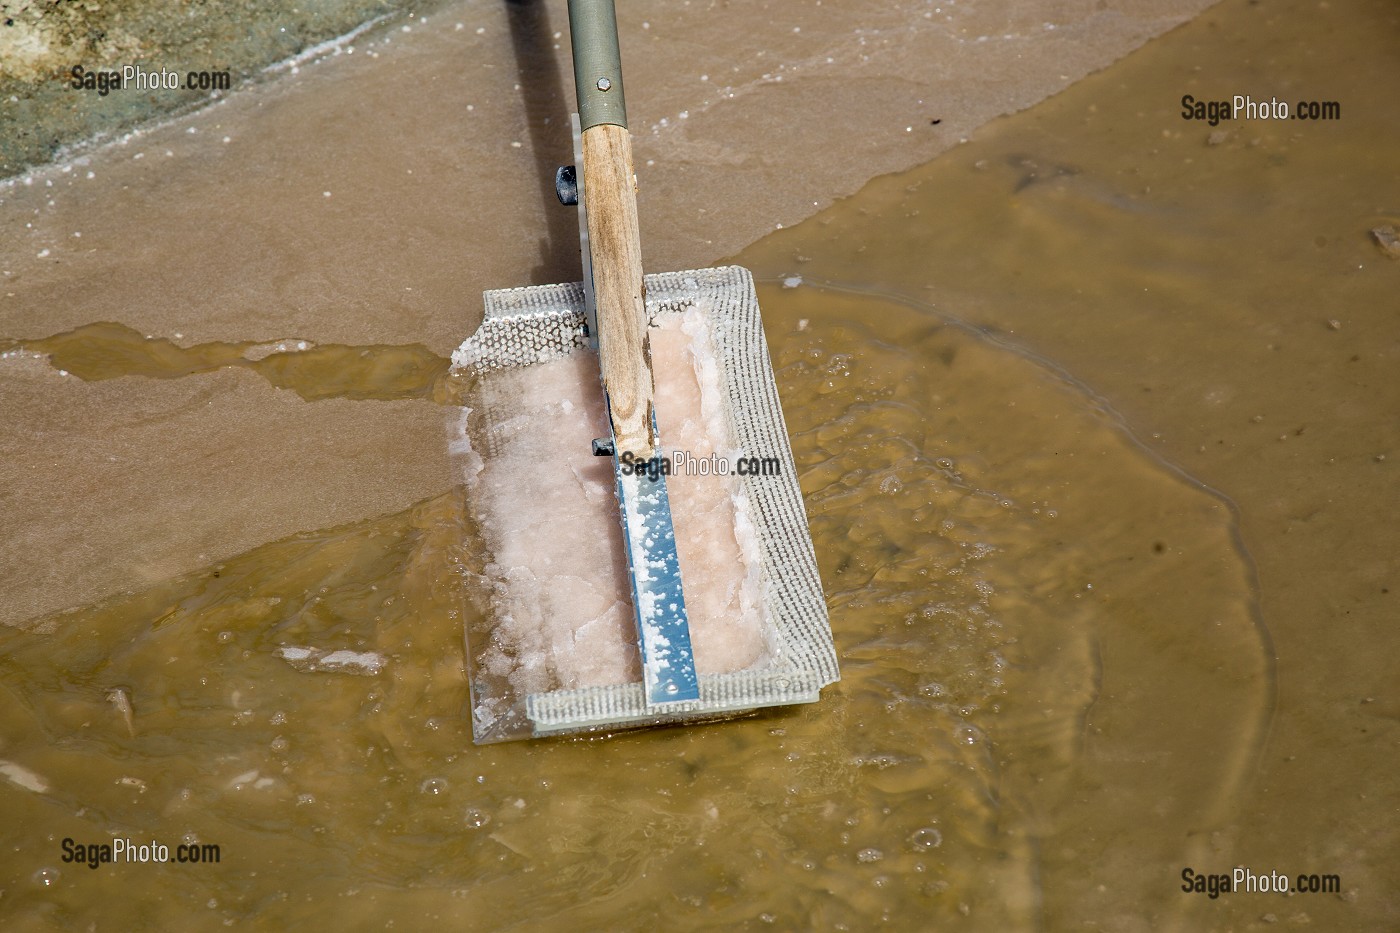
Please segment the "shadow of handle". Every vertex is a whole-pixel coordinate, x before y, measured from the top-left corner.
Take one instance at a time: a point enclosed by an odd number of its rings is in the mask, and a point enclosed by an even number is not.
[[[568,115],[572,110],[572,98],[565,94],[553,30],[550,26],[549,13],[543,0],[506,0],[505,4],[521,94],[546,224],[546,235],[540,239],[540,261],[531,274],[535,284],[576,281],[581,277],[577,218],[573,210],[560,204],[556,194],[554,180],[557,167],[571,163],[573,146]]]

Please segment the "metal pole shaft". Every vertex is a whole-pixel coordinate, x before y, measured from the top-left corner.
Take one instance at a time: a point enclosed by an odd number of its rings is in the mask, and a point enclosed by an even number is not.
[[[627,119],[614,4],[613,0],[569,0],[568,7],[578,109],[583,130],[602,124],[611,124],[627,128]]]

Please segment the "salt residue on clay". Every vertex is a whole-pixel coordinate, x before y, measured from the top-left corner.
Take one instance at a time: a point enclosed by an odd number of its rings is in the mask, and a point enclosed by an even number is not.
[[[506,682],[516,697],[549,690],[638,682],[642,679],[611,459],[592,456],[591,441],[609,434],[595,353],[579,351],[561,359],[483,374],[453,446],[462,464],[473,513],[490,557],[481,582],[488,587],[492,629],[489,645],[472,648],[487,679]],[[772,654],[760,596],[756,538],[740,480],[729,476],[672,475],[667,478],[697,669],[702,673],[723,673],[761,666]],[[658,424],[665,451],[702,459],[712,454],[734,461],[719,371],[704,309],[692,309],[680,314],[665,314],[650,331]]]

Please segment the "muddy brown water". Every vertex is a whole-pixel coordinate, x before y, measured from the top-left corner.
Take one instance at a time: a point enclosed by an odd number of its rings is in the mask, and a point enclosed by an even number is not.
[[[462,552],[464,502],[449,493],[398,515],[269,544],[184,578],[42,620],[5,640],[5,681],[17,700],[7,716],[6,754],[48,784],[14,811],[17,836],[45,840],[48,857],[6,895],[21,916],[79,919],[100,898],[109,923],[189,916],[283,922],[342,903],[345,918],[466,917],[484,926],[557,922],[566,917],[637,923],[664,907],[691,925],[772,923],[858,929],[882,914],[901,924],[926,911],[999,927],[1030,924],[1045,908],[1041,879],[1064,855],[1037,851],[1044,836],[1064,841],[1084,832],[1065,815],[1083,786],[1084,756],[1134,754],[1092,781],[1189,757],[1195,765],[1155,775],[1162,825],[1217,814],[1237,788],[1265,721],[1270,672],[1229,507],[1140,448],[1112,415],[1063,374],[960,325],[892,300],[804,287],[762,292],[783,397],[807,399],[788,414],[844,665],[844,680],[820,706],[702,729],[473,749],[463,711],[460,569],[483,557]],[[215,842],[224,856],[218,867],[171,868],[141,881],[160,906],[118,897],[132,867],[61,864],[60,839],[98,840],[113,832],[138,840]],[[379,654],[381,674],[300,670],[275,654],[285,645]],[[1189,612],[1208,612],[1214,626],[1190,639],[1173,639],[1174,623]],[[1160,709],[1214,703],[1231,715],[1160,721]],[[1176,852],[1169,835],[1134,858],[1151,862]],[[116,690],[130,698],[130,726],[112,699]],[[1233,672],[1220,677],[1217,657],[1232,658]],[[1095,806],[1107,826],[1126,818]],[[1134,898],[1152,893],[1144,873]]]
[[[1400,454],[1399,266],[1370,231],[1400,221],[1400,127],[1390,102],[1399,31],[1393,6],[1356,1],[1309,13],[1229,3],[1037,108],[987,127],[970,143],[757,243],[738,258],[766,280],[759,293],[844,671],[821,704],[707,727],[473,748],[464,711],[461,572],[484,557],[464,547],[462,493],[450,489],[382,516],[287,537],[0,632],[3,835],[0,910],[14,928],[281,927],[299,921],[367,927],[789,929],[1386,929],[1399,923],[1395,758],[1400,705],[1389,663],[1397,586],[1394,465]],[[6,362],[30,375],[61,368],[90,386],[232,369],[330,404],[450,403],[444,358],[423,346],[206,342],[185,348],[113,324],[9,342]],[[1343,102],[1339,124],[1240,122],[1214,128],[1180,119],[1181,94],[1282,93]],[[1181,869],[1230,870],[1337,873],[1336,894],[1203,896],[1181,892]],[[82,865],[61,862],[61,839],[219,845],[218,865]],[[383,669],[310,670],[276,654],[288,644],[381,658]]]

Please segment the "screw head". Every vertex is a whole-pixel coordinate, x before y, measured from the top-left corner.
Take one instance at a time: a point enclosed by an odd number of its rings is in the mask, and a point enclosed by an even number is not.
[[[596,86],[598,90],[605,92],[611,88],[612,84],[609,78],[606,77],[602,77],[598,79]]]

